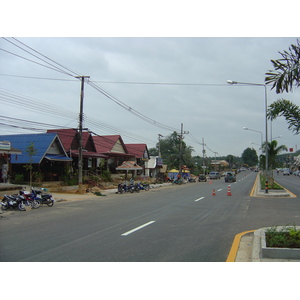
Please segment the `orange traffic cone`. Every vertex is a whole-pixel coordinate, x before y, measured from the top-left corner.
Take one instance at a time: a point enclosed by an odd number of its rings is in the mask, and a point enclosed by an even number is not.
[[[216,193],[214,188],[212,191],[212,196],[216,196]]]
[[[228,185],[227,196],[232,196],[231,191],[231,187],[232,186]]]

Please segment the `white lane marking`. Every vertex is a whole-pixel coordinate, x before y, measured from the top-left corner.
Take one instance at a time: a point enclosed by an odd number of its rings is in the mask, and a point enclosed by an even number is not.
[[[205,198],[206,197],[203,197],[196,199],[195,202],[199,201]]]
[[[217,192],[222,191],[222,189],[218,189],[220,190],[217,190]]]
[[[145,227],[155,222],[156,221],[151,221],[149,222],[144,224],[129,231],[122,234],[122,236],[126,236]]]

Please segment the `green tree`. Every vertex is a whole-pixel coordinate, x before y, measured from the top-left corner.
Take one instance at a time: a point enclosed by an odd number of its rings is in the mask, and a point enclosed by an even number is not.
[[[265,82],[267,84],[272,83],[273,85],[271,89],[276,88],[276,93],[288,92],[293,90],[293,86],[300,87],[300,42],[297,38],[297,44],[293,44],[289,47],[289,51],[279,52],[282,57],[281,59],[271,60],[275,70],[272,70],[266,73]],[[288,129],[293,131],[294,133],[299,134],[300,128],[300,111],[299,106],[295,105],[291,101],[284,99],[279,99],[273,103],[269,106],[267,114],[269,119],[274,120],[279,116],[283,116],[286,120],[289,125]]]
[[[270,70],[266,73],[265,82],[266,84],[273,83],[272,89],[276,87],[276,93],[281,93],[285,91],[287,92],[292,91],[294,85],[299,88],[300,84],[300,42],[297,38],[297,43],[290,46],[288,51],[278,52],[283,58],[271,61],[275,70]]]
[[[291,102],[291,101],[283,99],[278,99],[278,100],[274,102],[269,106],[268,110],[267,115],[269,119],[273,120],[280,116],[284,116],[288,124],[288,129],[292,131],[296,134],[299,134],[300,130],[300,107]]]
[[[165,138],[160,140],[160,146],[161,154],[165,165],[166,163],[170,169],[174,168],[178,169],[179,168],[180,156],[180,136],[177,132],[173,132],[173,133]],[[193,149],[191,146],[187,146],[185,142],[183,140],[182,143],[182,162],[189,167],[193,167],[194,166],[192,156]]]
[[[286,151],[288,150],[286,146],[284,145],[282,145],[278,146],[278,142],[275,140],[274,140],[269,143],[268,144],[268,164],[270,169],[272,169],[276,168],[276,156],[280,154],[281,152]],[[265,155],[261,155],[261,163],[265,161]],[[265,142],[263,145],[263,153],[265,153],[266,149],[265,145],[267,144]],[[262,164],[263,166],[266,164]]]
[[[37,149],[35,147],[33,142],[32,142],[26,147],[26,151],[29,157],[29,164],[27,165],[25,165],[26,170],[29,171],[30,177],[29,175],[30,181],[30,189],[32,186],[32,171],[33,167],[32,164],[33,160],[33,156],[36,155],[37,151]]]
[[[150,157],[151,156],[158,156],[158,149],[154,147],[152,148],[150,148],[148,149]]]
[[[249,148],[245,149],[242,155],[242,159],[243,163],[247,164],[249,166],[253,166],[257,165],[258,161],[258,157],[255,149],[252,148],[252,149],[248,147]]]

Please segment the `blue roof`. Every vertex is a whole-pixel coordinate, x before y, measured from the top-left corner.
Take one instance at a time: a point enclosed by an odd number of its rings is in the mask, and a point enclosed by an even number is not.
[[[44,157],[57,136],[57,133],[44,133],[40,134],[30,134],[8,135],[0,135],[0,141],[10,141],[12,147],[22,150],[22,154],[11,154],[11,163],[26,164],[30,163],[30,157],[26,151],[28,146],[33,142],[34,147],[37,151],[35,155],[32,158],[32,163],[40,163]],[[62,154],[65,156],[65,153]]]

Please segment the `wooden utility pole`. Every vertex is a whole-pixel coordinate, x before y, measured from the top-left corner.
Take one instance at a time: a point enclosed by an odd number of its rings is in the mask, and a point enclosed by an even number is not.
[[[83,168],[82,145],[82,131],[83,125],[82,127],[83,119],[83,109],[84,89],[84,84],[85,78],[90,78],[90,76],[79,76],[75,78],[80,78],[81,80],[81,84],[80,103],[79,124],[79,149],[78,168],[78,179],[79,189],[79,193],[82,194],[82,174]]]

